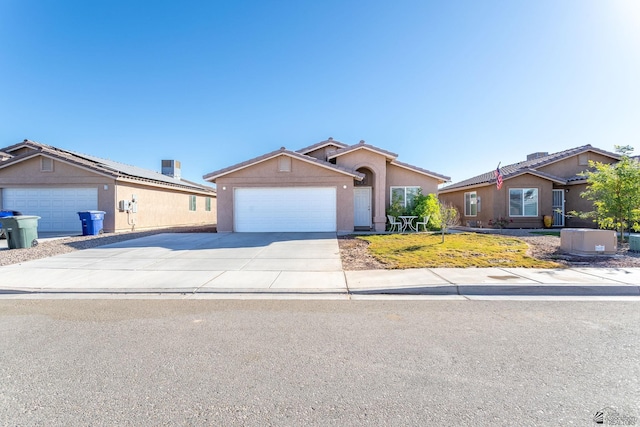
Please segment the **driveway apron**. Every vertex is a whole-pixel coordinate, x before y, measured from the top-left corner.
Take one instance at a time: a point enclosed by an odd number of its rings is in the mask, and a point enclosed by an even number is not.
[[[335,233],[165,233],[0,268],[3,289],[46,292],[183,292],[193,293],[222,292],[289,292],[346,293],[346,283]]]

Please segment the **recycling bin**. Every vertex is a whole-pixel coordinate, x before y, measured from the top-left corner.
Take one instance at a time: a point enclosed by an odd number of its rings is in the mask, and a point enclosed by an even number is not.
[[[38,244],[37,237],[38,239],[37,227],[39,216],[18,215],[20,216],[14,216],[0,217],[0,222],[7,235],[9,249],[19,249],[30,248]]]
[[[82,222],[82,235],[97,235],[103,233],[103,226],[104,216],[106,212],[102,211],[83,211],[78,213],[79,217]]]
[[[11,216],[23,215],[22,214],[22,213],[17,211],[9,210],[0,210],[0,218]],[[6,239],[6,234],[4,229],[3,229],[1,223],[0,226],[0,239]]]

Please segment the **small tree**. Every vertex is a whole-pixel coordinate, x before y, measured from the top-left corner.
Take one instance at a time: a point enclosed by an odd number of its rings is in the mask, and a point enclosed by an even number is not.
[[[458,211],[452,204],[448,203],[440,203],[440,215],[441,219],[440,224],[442,235],[442,244],[445,240],[445,232],[451,227],[460,224],[460,215]]]
[[[440,204],[436,195],[432,193],[425,196],[419,191],[418,195],[414,199],[414,206],[411,214],[421,218],[429,216],[428,228],[431,229],[437,228],[440,223]]]
[[[570,213],[582,218],[593,218],[599,227],[618,231],[620,238],[624,243],[624,231],[631,228],[638,229],[640,218],[640,162],[628,156],[634,149],[629,146],[616,146],[616,151],[622,155],[621,160],[614,164],[606,164],[590,161],[589,166],[594,169],[581,174],[587,178],[587,188],[580,196],[593,201],[594,210],[589,212],[574,212]]]

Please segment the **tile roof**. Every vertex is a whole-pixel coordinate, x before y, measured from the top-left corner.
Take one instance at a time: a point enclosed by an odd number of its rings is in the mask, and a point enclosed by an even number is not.
[[[310,152],[329,145],[334,145],[340,148],[344,148],[348,146],[348,145],[341,142],[335,140],[330,136],[327,140],[319,142],[310,146],[297,150],[295,151],[302,154],[306,154]]]
[[[392,165],[396,165],[416,172],[431,176],[435,178],[439,179],[443,182],[448,182],[452,179],[450,177],[440,174],[418,167],[405,163],[401,162],[397,160],[390,161]]]
[[[7,151],[14,151],[20,148],[29,147],[32,151],[15,156],[3,163],[0,167],[5,167],[36,155],[41,154],[71,163],[116,178],[126,178],[195,190],[215,193],[215,189],[186,180],[170,177],[154,171],[109,160],[90,155],[84,154],[62,149],[33,141],[27,140],[23,142],[7,147],[2,150]]]
[[[344,168],[322,160],[296,152],[287,149],[283,147],[282,148],[231,166],[206,174],[203,178],[208,181],[213,182],[218,178],[232,172],[240,170],[250,166],[270,159],[281,155],[285,155],[310,163],[348,175],[360,180],[364,178],[364,174]]]
[[[595,152],[612,158],[619,159],[620,155],[596,148],[589,145],[586,145],[554,153],[545,155],[529,160],[501,167],[500,169],[504,180],[527,173],[531,173],[554,181],[563,182],[575,181],[581,179],[580,177],[573,177],[569,178],[553,176],[537,170],[539,168],[561,160],[570,157],[589,151]],[[496,183],[495,178],[494,169],[492,171],[458,182],[440,189],[441,193],[472,186],[478,186]]]
[[[366,149],[381,154],[390,159],[394,159],[398,157],[398,154],[379,148],[369,144],[367,144],[362,140],[357,144],[356,144],[339,149],[334,153],[329,156],[329,160],[338,157],[347,153],[355,151],[359,149]]]

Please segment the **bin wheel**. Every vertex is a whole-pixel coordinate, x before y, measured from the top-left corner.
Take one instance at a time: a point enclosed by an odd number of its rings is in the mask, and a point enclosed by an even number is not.
[[[32,242],[32,247],[34,247],[38,246],[39,243],[35,238]]]
[[[98,233],[99,234],[103,234],[104,232],[103,228],[102,230],[101,228]]]

